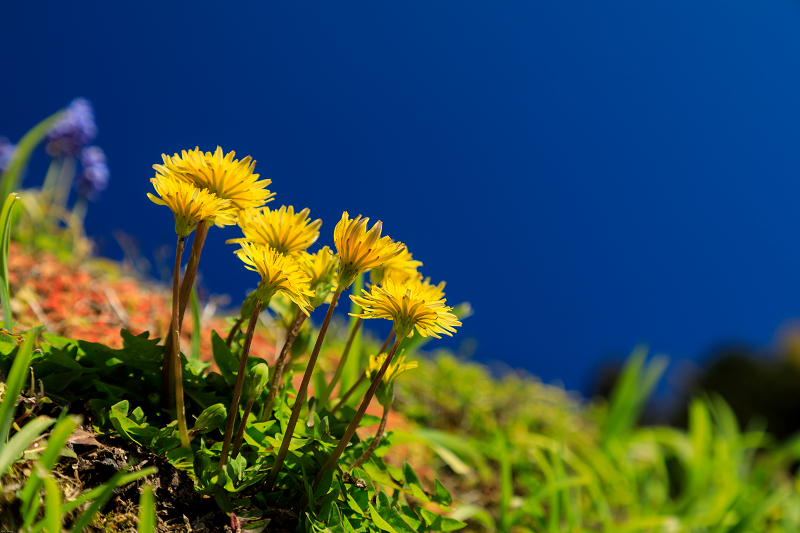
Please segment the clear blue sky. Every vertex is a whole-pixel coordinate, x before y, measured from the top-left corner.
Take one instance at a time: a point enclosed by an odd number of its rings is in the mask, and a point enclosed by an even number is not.
[[[291,204],[323,219],[321,244],[332,244],[332,230],[343,210],[383,220],[386,233],[406,243],[434,281],[447,280],[449,302],[471,301],[476,312],[447,347],[475,337],[478,360],[501,360],[574,388],[583,386],[604,355],[626,353],[641,341],[676,358],[700,358],[717,342],[734,339],[765,344],[781,322],[800,313],[800,8],[790,1],[468,2],[464,1],[309,3],[95,3],[8,2],[1,11],[0,133],[15,141],[36,121],[81,95],[93,101],[100,133],[96,141],[108,154],[112,178],[101,202],[90,208],[86,226],[112,258],[122,254],[109,234],[117,227],[138,238],[145,252],[174,242],[170,213],[146,200],[153,165],[166,153],[197,146],[210,151],[217,145],[258,159],[257,171],[274,182],[275,206]],[[256,282],[222,242],[238,235],[235,229],[211,231],[201,267],[207,288],[239,298]],[[39,184],[47,161],[40,153],[25,185]]]

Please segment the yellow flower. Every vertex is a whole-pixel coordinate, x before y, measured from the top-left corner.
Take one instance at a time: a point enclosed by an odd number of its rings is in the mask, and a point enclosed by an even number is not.
[[[404,372],[418,367],[418,363],[414,361],[405,362],[405,356],[401,353],[390,363],[382,379],[388,384],[394,381],[398,376]],[[376,355],[370,355],[368,363],[367,376],[371,379],[376,375],[384,363],[387,356],[386,352]]]
[[[159,205],[165,205],[173,211],[175,218],[175,229],[178,236],[186,237],[195,229],[198,222],[202,220],[208,220],[219,226],[235,224],[236,211],[231,204],[230,200],[222,199],[205,189],[200,189],[189,183],[160,177],[150,179],[160,198],[150,193],[146,194],[150,200]]]
[[[281,292],[293,302],[308,316],[311,308],[308,298],[314,295],[309,286],[309,278],[291,257],[280,253],[268,247],[257,244],[243,242],[240,249],[235,252],[245,264],[246,268],[259,273],[262,279],[255,294],[262,302],[266,302],[277,292]]]
[[[313,286],[323,283],[330,283],[337,266],[338,266],[338,259],[328,246],[325,246],[314,254],[303,252],[298,256],[298,263],[303,270],[310,278],[310,284]]]
[[[307,248],[316,241],[319,236],[319,229],[322,223],[320,219],[313,221],[309,220],[310,209],[306,208],[296,214],[292,206],[282,206],[277,210],[270,210],[266,207],[261,210],[253,208],[244,210],[239,213],[238,223],[244,234],[244,238],[227,240],[227,243],[241,242],[246,241],[269,246],[281,253],[293,255]]]
[[[401,253],[385,262],[381,267],[375,268],[370,271],[370,280],[372,284],[381,284],[385,279],[390,278],[396,282],[402,284],[411,281],[418,281],[422,279],[421,275],[417,270],[423,263],[413,259],[411,254],[406,248]]]
[[[382,406],[386,407],[390,407],[394,399],[394,393],[393,389],[394,381],[399,375],[406,371],[417,367],[418,365],[416,361],[405,362],[405,357],[401,354],[390,362],[384,375],[375,392],[375,397]],[[367,375],[371,380],[376,376],[385,362],[387,355],[385,352],[378,355],[371,355],[368,362]]]
[[[438,300],[444,300],[445,295],[444,290],[446,283],[443,281],[435,286],[430,283],[430,278],[428,277],[423,280],[419,281],[420,286],[420,290],[423,295],[422,297],[427,301]]]
[[[241,160],[235,160],[233,151],[223,156],[222,148],[218,146],[214,154],[207,152],[203,153],[198,148],[169,156],[162,154],[163,165],[154,165],[153,168],[162,176],[188,182],[200,188],[205,188],[219,197],[230,200],[235,209],[244,209],[250,207],[260,207],[275,195],[265,188],[271,183],[269,179],[258,181],[259,175],[253,173],[255,162],[248,156]]]
[[[362,312],[359,316],[364,319],[373,318],[384,318],[392,320],[398,337],[407,336],[411,337],[415,328],[423,337],[432,336],[440,339],[439,333],[451,336],[457,326],[461,326],[461,322],[450,312],[452,308],[446,306],[442,290],[445,285],[433,286],[425,283],[413,282],[398,285],[389,277],[382,286],[376,285],[371,286],[369,291],[363,290],[363,296],[350,295],[353,302],[362,307]]]
[[[310,277],[310,282],[311,288],[315,291],[315,295],[312,301],[312,306],[317,307],[327,301],[330,295],[331,291],[335,290],[337,284],[333,276],[338,265],[338,257],[332,253],[329,247],[325,246],[314,254],[310,254],[304,251],[300,253],[297,259],[301,269]]]
[[[388,236],[381,237],[382,225],[381,221],[376,222],[368,232],[366,228],[369,219],[359,216],[351,220],[347,212],[344,212],[342,218],[334,230],[334,241],[339,255],[338,282],[340,287],[345,288],[351,284],[359,273],[381,266],[390,259],[400,254],[405,248],[404,244],[392,241]]]

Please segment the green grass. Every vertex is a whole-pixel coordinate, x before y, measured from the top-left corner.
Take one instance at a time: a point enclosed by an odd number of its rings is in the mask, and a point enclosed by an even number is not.
[[[732,533],[800,531],[800,495],[797,490],[795,462],[800,458],[797,438],[780,444],[759,428],[741,429],[730,408],[719,398],[696,398],[690,405],[688,430],[666,427],[639,427],[636,422],[667,362],[661,358],[648,359],[641,348],[632,355],[609,402],[583,403],[555,387],[544,385],[534,378],[512,375],[496,379],[484,368],[443,353],[422,362],[420,372],[406,376],[398,390],[401,411],[427,429],[413,430],[403,441],[425,442],[434,453],[430,460],[438,475],[450,483],[456,497],[454,517],[467,521],[473,530],[610,532],[641,531]]]

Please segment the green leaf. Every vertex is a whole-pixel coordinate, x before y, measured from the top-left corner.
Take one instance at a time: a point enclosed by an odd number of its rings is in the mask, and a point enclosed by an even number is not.
[[[127,416],[129,411],[129,401],[127,400],[123,400],[113,405],[112,404],[112,409],[119,411],[122,415]]]
[[[404,520],[397,510],[393,509],[387,495],[380,491],[377,496],[376,506],[369,504],[371,515],[375,523],[380,529],[393,533],[416,533],[416,530]]]
[[[216,331],[212,331],[212,342],[213,358],[219,369],[222,376],[229,387],[235,384],[239,363],[233,355],[223,339],[218,335]]]
[[[430,530],[437,531],[442,531],[446,532],[458,530],[464,528],[467,524],[458,520],[441,516],[421,508],[420,507],[419,511],[425,521],[428,525]]]
[[[434,480],[435,485],[434,494],[432,498],[431,498],[433,502],[449,507],[452,503],[452,497],[449,492],[438,479]]]
[[[409,489],[414,497],[425,502],[429,502],[430,499],[425,492],[421,484],[421,483],[413,469],[407,462],[404,462],[403,467],[403,475],[405,488]]]
[[[46,376],[41,379],[42,384],[48,393],[59,393],[69,386],[73,381],[79,378],[84,374],[80,371],[68,371],[66,372],[56,373]]]
[[[314,491],[314,498],[318,500],[328,493],[331,487],[333,480],[334,469],[330,468],[325,471],[319,484]]]
[[[228,471],[229,475],[234,482],[234,484],[240,482],[243,478],[244,473],[247,466],[247,462],[243,455],[240,454],[235,458],[229,461],[226,467]]]
[[[57,349],[62,350],[67,346],[74,343],[74,340],[66,338],[47,332],[43,332],[42,337],[46,342],[50,344]]]

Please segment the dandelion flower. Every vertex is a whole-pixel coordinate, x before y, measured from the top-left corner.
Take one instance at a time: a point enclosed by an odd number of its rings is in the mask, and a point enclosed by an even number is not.
[[[451,313],[452,308],[446,306],[444,298],[440,297],[441,291],[435,286],[417,282],[399,284],[388,278],[383,285],[373,285],[369,291],[363,290],[363,296],[350,295],[351,300],[363,308],[360,318],[383,318],[392,320],[397,337],[412,336],[414,328],[424,337],[432,336],[440,339],[439,333],[451,336],[457,326],[461,326],[461,322]]]
[[[222,199],[205,189],[200,189],[189,183],[161,177],[151,179],[159,198],[150,193],[146,194],[155,204],[168,206],[173,212],[175,217],[175,232],[182,237],[186,237],[193,231],[201,220],[208,220],[218,225],[226,225],[235,224],[235,209],[232,208],[230,200]]]
[[[387,383],[393,382],[398,376],[404,372],[418,367],[418,363],[414,361],[405,362],[405,356],[401,354],[390,363],[382,379]],[[368,363],[367,376],[371,379],[377,375],[387,356],[386,352],[375,355],[370,355]]]
[[[334,274],[338,265],[338,257],[331,251],[329,247],[325,246],[314,254],[310,254],[304,251],[300,253],[297,259],[301,269],[310,277],[310,285],[312,290],[316,292],[312,302],[313,307],[317,307],[326,301],[337,286]]]
[[[282,206],[276,210],[265,208],[260,210],[253,208],[244,210],[239,213],[238,223],[244,234],[244,238],[227,240],[231,243],[247,241],[268,246],[283,254],[293,255],[306,249],[317,240],[322,222],[319,218],[313,222],[309,218],[310,210],[307,208],[295,213],[293,206]]]
[[[261,207],[275,195],[265,188],[272,182],[268,179],[258,181],[259,175],[253,173],[255,162],[248,156],[241,160],[233,159],[236,153],[232,151],[223,156],[222,148],[218,146],[215,153],[203,152],[198,148],[169,156],[162,154],[163,164],[152,166],[160,175],[190,183],[201,189],[205,188],[221,198],[230,200],[232,205],[239,210],[251,207]]]
[[[370,280],[372,284],[382,284],[385,279],[391,278],[397,283],[403,284],[409,281],[418,281],[422,279],[421,274],[416,270],[422,265],[422,261],[414,260],[411,253],[406,248],[399,254],[386,261],[381,267],[375,268],[370,271]]]
[[[308,315],[311,308],[308,298],[315,295],[309,288],[309,278],[291,257],[280,253],[271,248],[258,244],[243,242],[240,249],[235,252],[245,264],[246,268],[259,273],[262,279],[256,292],[257,298],[263,302],[267,302],[276,292],[281,292],[299,307],[304,314]]]
[[[405,362],[405,356],[401,354],[391,361],[376,390],[375,397],[382,406],[387,409],[391,406],[394,400],[394,393],[393,389],[394,381],[399,375],[408,370],[417,368],[418,364],[416,361]],[[370,355],[368,362],[368,366],[366,373],[370,380],[375,379],[387,358],[387,353],[382,353],[377,355]]]
[[[381,266],[392,258],[400,254],[405,249],[405,245],[399,242],[395,242],[388,236],[381,237],[382,225],[381,221],[376,222],[371,229],[367,230],[368,217],[363,219],[360,215],[351,220],[347,212],[344,212],[342,218],[334,230],[334,240],[339,256],[338,280],[339,286],[345,288],[349,286],[359,273]]]
[[[313,286],[322,283],[327,283],[331,281],[334,273],[338,265],[338,259],[328,246],[325,246],[314,254],[303,252],[298,258],[299,265],[310,278],[310,284]]]

